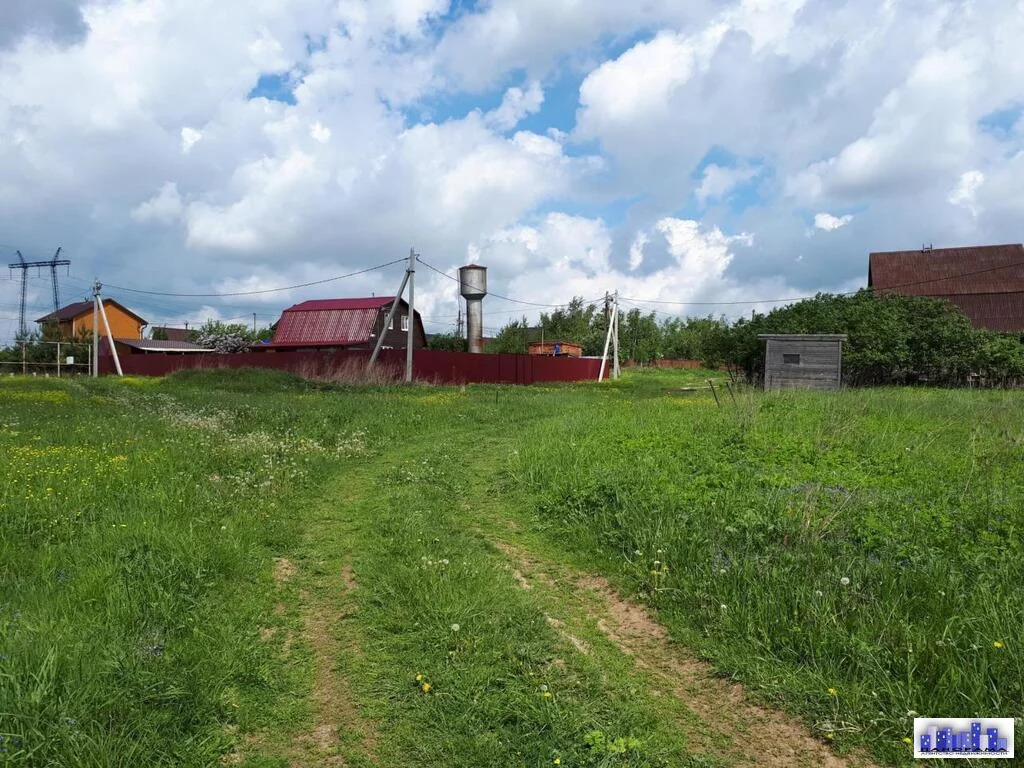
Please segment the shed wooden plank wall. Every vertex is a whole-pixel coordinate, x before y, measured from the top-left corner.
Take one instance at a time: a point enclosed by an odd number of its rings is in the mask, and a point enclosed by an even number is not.
[[[842,342],[838,340],[778,339],[768,339],[766,349],[765,390],[789,388],[838,389],[841,382],[841,352]],[[799,364],[784,362],[783,355],[800,354]]]

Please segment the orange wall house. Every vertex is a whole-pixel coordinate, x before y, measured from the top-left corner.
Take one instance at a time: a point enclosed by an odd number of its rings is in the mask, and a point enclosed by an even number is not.
[[[93,303],[87,300],[66,306],[35,321],[41,325],[55,321],[59,324],[61,337],[68,339],[76,339],[84,335],[91,335],[93,324]],[[143,328],[149,323],[113,299],[106,298],[103,303],[113,338],[136,339],[143,339]],[[107,335],[102,316],[98,316],[98,324],[101,335]]]

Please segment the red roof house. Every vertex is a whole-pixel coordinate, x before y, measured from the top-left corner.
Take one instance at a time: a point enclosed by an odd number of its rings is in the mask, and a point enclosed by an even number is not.
[[[981,246],[870,253],[868,286],[877,292],[945,299],[956,305],[970,320],[974,327],[1005,332],[1024,332],[1024,247],[1020,244]]]
[[[286,308],[276,326],[275,334],[270,344],[262,345],[261,349],[320,349],[329,348],[372,349],[381,333],[385,333],[383,348],[405,348],[407,341],[408,317],[408,303],[401,298],[390,327],[385,332],[383,326],[394,296],[362,298],[310,300]],[[425,333],[420,316],[417,311],[414,315],[414,348],[426,347]]]

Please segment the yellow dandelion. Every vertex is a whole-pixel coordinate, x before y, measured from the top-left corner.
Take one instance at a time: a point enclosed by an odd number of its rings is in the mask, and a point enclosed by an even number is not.
[[[830,740],[833,740],[835,735],[833,732],[830,732],[826,734],[826,738]]]
[[[544,691],[542,695],[543,698],[548,699],[552,698],[553,694],[549,691]]]
[[[993,646],[998,649],[1000,649],[1004,647],[1004,643],[998,640],[993,642]]]
[[[552,761],[554,765],[561,765],[561,761],[559,757],[557,757]]]
[[[835,697],[839,694],[836,688],[830,687],[827,691],[828,695]]]
[[[424,694],[429,693],[432,687],[428,682],[423,682],[421,686],[421,689]]]
[[[913,741],[910,737],[905,737],[901,740],[903,740],[903,742],[909,745],[912,745]]]
[[[424,676],[421,674],[417,674],[415,677],[415,681],[418,683],[422,682]]]

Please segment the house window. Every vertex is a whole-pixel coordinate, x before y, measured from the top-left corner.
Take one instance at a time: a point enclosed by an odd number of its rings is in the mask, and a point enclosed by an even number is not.
[[[401,315],[401,331],[408,331],[409,323],[408,319],[408,315]]]
[[[800,365],[800,353],[783,353],[782,358],[783,365],[784,364]]]

